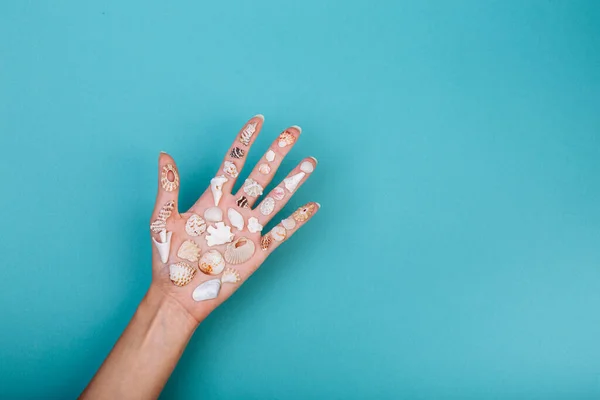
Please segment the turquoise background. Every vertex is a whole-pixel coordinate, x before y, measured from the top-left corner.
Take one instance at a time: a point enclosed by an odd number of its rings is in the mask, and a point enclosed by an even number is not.
[[[0,5],[0,146],[2,150],[0,309],[0,398],[73,398],[84,388],[128,322],[149,283],[150,244],[147,228],[156,190],[156,163],[159,150],[169,151],[178,162],[182,177],[182,205],[189,206],[203,190],[240,126],[256,112],[266,115],[266,127],[249,159],[255,162],[281,128],[301,124],[305,132],[280,172],[280,178],[305,155],[316,155],[320,165],[286,210],[313,199],[322,203],[321,213],[199,328],[163,393],[163,398],[400,399],[592,399],[600,393],[600,1],[320,1],[284,2],[272,0],[213,2],[183,1],[4,1]]]

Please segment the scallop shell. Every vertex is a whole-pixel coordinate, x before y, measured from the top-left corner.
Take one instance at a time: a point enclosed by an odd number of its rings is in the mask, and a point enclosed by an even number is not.
[[[272,195],[275,200],[281,200],[285,197],[285,193],[284,189],[280,187],[273,188]]]
[[[237,198],[236,203],[239,207],[244,208],[249,208],[248,199],[244,196],[242,195],[238,200]]]
[[[309,219],[312,215],[315,209],[316,205],[314,203],[310,203],[296,210],[292,215],[294,219],[295,220],[299,222],[303,222]]]
[[[268,150],[266,154],[265,155],[265,159],[270,162],[274,161],[275,157],[275,152],[272,150]]]
[[[222,196],[222,190],[223,184],[227,182],[228,180],[223,174],[212,179],[210,185],[214,200],[215,206],[219,206],[218,205]]]
[[[268,234],[261,237],[260,245],[262,250],[264,251],[268,250],[268,248],[272,242],[273,240],[270,234]]]
[[[185,228],[187,234],[193,237],[196,237],[200,235],[205,232],[206,228],[206,223],[203,218],[196,214],[192,214],[186,223]]]
[[[212,246],[219,245],[231,242],[233,240],[234,234],[231,233],[231,227],[227,226],[222,222],[217,222],[214,227],[212,226],[208,227],[207,230],[208,234],[206,235],[206,239],[208,246]]]
[[[291,193],[296,189],[298,185],[304,177],[305,175],[304,171],[284,179],[284,184],[286,188]]]
[[[243,130],[240,136],[240,142],[245,145],[248,146],[251,139],[256,130],[257,122],[253,122],[255,123],[248,124]]]
[[[237,270],[230,268],[226,268],[221,277],[221,283],[236,283],[240,281],[241,279]]]
[[[314,169],[314,167],[312,163],[308,161],[304,161],[301,165],[300,168],[302,172],[308,173],[312,173]]]
[[[175,285],[180,286],[184,286],[188,284],[193,279],[195,275],[197,270],[186,262],[179,262],[174,264],[169,265],[170,275],[169,273],[170,279]]]
[[[228,176],[232,178],[236,178],[239,174],[236,166],[233,162],[229,161],[225,161],[224,163],[223,172]]]
[[[240,231],[244,229],[244,219],[242,215],[239,212],[232,208],[228,208],[228,217],[230,224]]]
[[[159,211],[158,217],[152,222],[150,228],[153,233],[158,233],[161,231],[166,229],[166,220],[170,217],[175,206],[175,201],[171,200],[161,207]]]
[[[254,233],[262,231],[263,227],[263,225],[261,225],[256,217],[250,217],[248,220],[248,226],[247,224],[248,230],[252,233]]]
[[[264,163],[259,166],[258,171],[263,174],[265,174],[265,175],[270,173],[271,169],[269,165],[265,163]]]
[[[213,279],[208,281],[204,282],[194,289],[192,296],[193,300],[198,301],[196,302],[213,299],[217,297],[220,291],[221,283],[220,279]]]
[[[278,225],[273,228],[270,233],[274,240],[279,242],[283,241],[286,237],[287,233],[284,227]]]
[[[223,270],[225,266],[225,262],[223,257],[219,251],[215,250],[209,250],[202,255],[199,262],[199,268],[203,273],[211,275],[216,275],[220,274]]]
[[[264,215],[270,215],[273,211],[275,207],[275,200],[270,197],[266,197],[261,203],[260,208],[260,212]]]
[[[254,242],[245,237],[241,237],[228,245],[226,251],[225,249],[224,257],[227,263],[235,265],[243,263],[247,261],[251,258],[255,251],[255,247]]]
[[[286,230],[290,230],[295,228],[296,224],[296,221],[292,218],[287,218],[283,220],[282,219],[281,223]]]
[[[171,192],[176,189],[179,185],[179,176],[177,171],[175,167],[171,164],[167,164],[162,167],[161,176],[161,185],[165,191]]]
[[[249,178],[244,182],[243,189],[246,194],[251,197],[257,197],[263,194],[263,187],[257,182],[251,178]]]
[[[182,243],[177,253],[177,257],[193,262],[197,262],[200,256],[201,250],[199,246],[195,242],[190,240],[187,240]]]
[[[223,220],[223,213],[221,209],[217,207],[211,207],[207,209],[206,209],[204,213],[204,219],[209,222],[219,222]]]
[[[281,148],[285,147],[294,143],[296,139],[295,138],[291,133],[286,130],[280,134],[278,142],[278,146]]]
[[[230,153],[230,157],[239,159],[243,157],[245,153],[244,150],[238,147],[234,147],[231,151]]]

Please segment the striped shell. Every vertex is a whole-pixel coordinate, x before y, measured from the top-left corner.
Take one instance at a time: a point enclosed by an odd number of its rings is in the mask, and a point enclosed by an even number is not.
[[[243,195],[238,199],[237,199],[236,203],[239,207],[244,208],[249,208],[248,199],[244,196]]]
[[[239,159],[243,157],[245,153],[243,149],[238,148],[240,147],[235,147],[231,150],[230,155],[231,157]]]
[[[273,240],[270,234],[268,234],[261,237],[260,245],[262,250],[264,251],[268,250],[269,247]]]
[[[230,264],[235,265],[243,263],[247,261],[251,258],[255,251],[255,246],[253,242],[245,237],[241,237],[228,245],[225,251],[224,256],[226,261]]]
[[[161,173],[161,185],[165,191],[170,192],[176,189],[179,185],[179,176],[177,171],[175,167],[171,164],[167,164],[163,166]]]
[[[254,123],[248,124],[243,130],[240,136],[240,142],[245,145],[248,146],[250,141],[252,137],[255,132],[257,124],[255,121]]]
[[[197,270],[186,262],[178,262],[169,266],[170,274],[170,279],[175,285],[180,286],[184,286],[188,284],[193,278]]]
[[[171,200],[161,207],[159,211],[158,217],[152,222],[150,228],[153,233],[158,233],[163,230],[166,230],[166,220],[170,217],[175,205],[175,201]]]

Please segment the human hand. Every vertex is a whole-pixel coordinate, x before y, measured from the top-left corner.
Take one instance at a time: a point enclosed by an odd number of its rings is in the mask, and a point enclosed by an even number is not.
[[[236,137],[209,187],[188,211],[180,214],[177,207],[180,184],[178,170],[172,157],[162,152],[159,158],[159,186],[155,207],[151,220],[151,233],[153,244],[153,275],[152,284],[183,307],[199,323],[213,310],[235,292],[269,255],[309,220],[319,209],[319,203],[308,203],[286,218],[269,232],[262,232],[262,228],[284,207],[294,193],[311,174],[316,166],[316,158],[306,158],[289,173],[285,180],[264,197],[256,208],[252,208],[273,178],[283,159],[291,149],[301,133],[301,128],[294,126],[287,129],[273,142],[236,195],[231,192],[250,150],[264,123],[264,117],[258,115],[248,121]]]

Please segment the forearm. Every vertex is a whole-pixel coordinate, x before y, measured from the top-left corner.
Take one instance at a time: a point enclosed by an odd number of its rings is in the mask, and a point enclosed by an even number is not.
[[[151,287],[139,306],[128,326],[95,376],[81,396],[82,399],[150,399],[158,396],[176,365],[196,327],[197,323],[181,305],[155,287]]]

